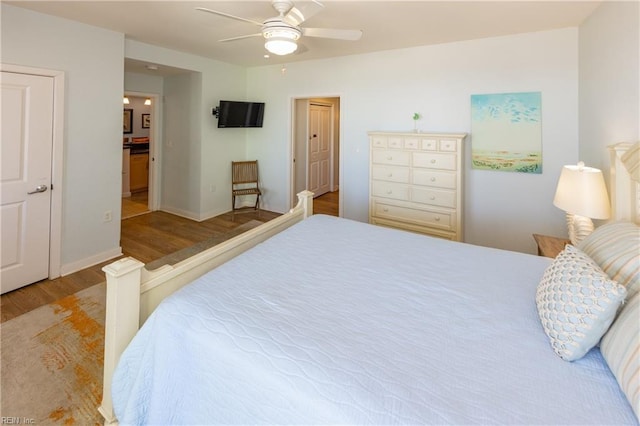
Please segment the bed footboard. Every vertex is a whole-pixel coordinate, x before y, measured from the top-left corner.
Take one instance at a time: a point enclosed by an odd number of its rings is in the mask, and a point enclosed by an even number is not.
[[[116,424],[117,420],[114,414],[111,395],[111,379],[121,354],[144,322],[163,299],[191,281],[283,230],[313,214],[313,192],[304,191],[298,194],[298,204],[287,213],[222,243],[171,266],[166,265],[153,271],[146,270],[143,263],[131,257],[120,259],[104,267],[107,282],[105,328],[103,396],[99,411],[105,420],[105,424]]]

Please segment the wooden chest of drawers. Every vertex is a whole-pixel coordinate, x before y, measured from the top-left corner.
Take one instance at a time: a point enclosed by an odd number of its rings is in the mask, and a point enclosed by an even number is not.
[[[463,241],[463,172],[463,142],[466,137],[464,133],[446,134],[378,132],[369,132],[370,148],[370,188],[369,223],[404,229],[458,241]]]

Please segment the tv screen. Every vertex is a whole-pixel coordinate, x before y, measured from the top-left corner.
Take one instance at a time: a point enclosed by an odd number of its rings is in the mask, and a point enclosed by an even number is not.
[[[263,121],[264,109],[265,103],[253,102],[231,101],[221,100],[218,110],[218,128],[230,128],[253,127],[262,127]]]

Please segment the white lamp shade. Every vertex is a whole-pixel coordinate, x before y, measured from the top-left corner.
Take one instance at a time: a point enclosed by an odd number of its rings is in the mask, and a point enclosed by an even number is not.
[[[272,37],[267,39],[265,43],[265,48],[270,52],[277,55],[287,55],[292,53],[297,50],[297,45],[296,41],[289,38],[283,37]]]
[[[585,167],[582,162],[577,165],[568,165],[563,167],[558,183],[553,203],[557,207],[569,213],[595,219],[607,219],[610,215],[610,204],[602,172],[598,169],[589,167]]]

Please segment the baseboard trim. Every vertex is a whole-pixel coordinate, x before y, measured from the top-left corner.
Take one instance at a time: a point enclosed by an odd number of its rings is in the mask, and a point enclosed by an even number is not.
[[[160,206],[159,210],[178,216],[188,219],[196,221],[201,221],[201,220],[197,215],[192,212],[187,211],[180,209],[175,208],[168,206]]]
[[[115,258],[122,255],[122,250],[121,246],[116,248],[100,253],[81,260],[67,264],[61,266],[60,271],[61,276],[65,276],[81,270],[95,265]]]

